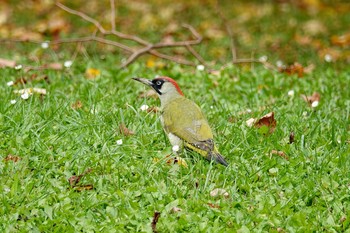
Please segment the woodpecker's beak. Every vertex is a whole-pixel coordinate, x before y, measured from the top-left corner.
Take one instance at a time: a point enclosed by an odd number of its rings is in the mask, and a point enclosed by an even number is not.
[[[148,86],[151,86],[152,88],[153,84],[154,83],[150,82],[152,81],[144,78],[131,78],[133,79],[144,84]]]

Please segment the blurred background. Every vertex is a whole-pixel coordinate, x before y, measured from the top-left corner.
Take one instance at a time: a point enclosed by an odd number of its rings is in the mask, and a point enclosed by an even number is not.
[[[152,43],[193,39],[193,35],[180,25],[186,23],[196,29],[203,38],[202,42],[195,46],[197,52],[212,64],[224,64],[232,60],[231,48],[233,44],[237,58],[264,58],[275,64],[292,64],[296,62],[306,65],[313,63],[335,62],[347,65],[350,61],[350,1],[304,0],[238,1],[210,0],[180,1],[160,0],[137,1],[119,0],[115,2],[115,20],[116,30],[130,35],[134,35]],[[0,0],[0,36],[2,44],[7,49],[1,49],[0,56],[17,60],[29,59],[35,62],[44,59],[56,59],[62,57],[72,56],[76,48],[76,43],[62,44],[52,47],[55,54],[38,51],[36,44],[19,42],[12,43],[11,40],[47,41],[89,36],[96,31],[96,27],[80,17],[67,12],[55,5],[55,1],[50,0],[16,1],[8,1]],[[59,1],[70,8],[83,13],[95,19],[108,30],[110,29],[111,9],[109,0],[87,1]],[[120,48],[94,42],[84,43],[84,49],[88,54],[109,56],[121,60],[127,56]],[[184,47],[169,49],[165,48],[163,52],[168,54],[187,58],[189,54]],[[129,46],[138,46],[136,43],[111,36],[106,36],[108,38]],[[141,61],[146,62],[153,58],[142,56]]]

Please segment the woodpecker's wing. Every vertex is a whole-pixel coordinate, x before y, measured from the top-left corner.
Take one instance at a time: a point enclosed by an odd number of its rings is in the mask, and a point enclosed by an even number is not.
[[[195,145],[201,142],[206,142],[213,139],[212,132],[208,123],[200,108],[196,104],[190,100],[183,97],[179,97],[172,101],[165,106],[162,114],[164,123],[164,127],[166,132],[171,133],[177,136],[183,140],[191,144]]]

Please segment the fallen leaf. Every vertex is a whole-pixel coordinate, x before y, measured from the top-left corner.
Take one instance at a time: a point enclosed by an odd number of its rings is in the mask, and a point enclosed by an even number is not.
[[[281,73],[285,73],[289,75],[297,74],[299,76],[297,77],[302,77],[304,74],[304,67],[300,64],[296,62],[295,63],[289,66],[285,67],[278,68]]]
[[[303,28],[304,32],[309,35],[314,36],[321,34],[325,34],[327,33],[327,29],[323,23],[322,25],[322,22],[316,19],[311,19],[313,20],[310,20],[305,23],[304,22]]]
[[[60,63],[49,63],[51,64],[44,65],[44,67],[55,70],[61,70],[63,69],[63,65]]]
[[[140,93],[138,97],[141,98],[154,98],[154,99],[158,98],[158,96],[156,92],[153,90],[151,89],[145,92]]]
[[[6,59],[0,58],[0,68],[8,67],[13,68],[16,66],[16,62],[15,61]]]
[[[153,217],[151,225],[152,229],[153,232],[155,233],[157,232],[156,227],[161,213],[157,211],[155,211]]]
[[[166,158],[170,158],[166,160],[166,162],[168,165],[177,164],[180,166],[182,166],[186,168],[188,168],[188,166],[186,162],[183,158],[179,157],[172,157],[169,155],[167,155]]]
[[[251,118],[247,120],[246,123],[248,127],[252,127],[254,125],[255,119],[253,118]]]
[[[75,187],[76,187],[76,185],[80,182],[81,178],[83,178],[86,174],[91,173],[92,169],[90,168],[88,169],[81,174],[77,176],[73,176],[68,179],[69,183],[72,188]]]
[[[269,133],[273,133],[276,127],[277,122],[276,121],[274,118],[274,112],[271,112],[265,115],[254,123],[254,125],[256,128],[260,128],[264,126],[268,127],[269,129]]]
[[[131,130],[127,128],[124,124],[120,124],[119,126],[119,130],[122,135],[127,136],[133,135],[135,134],[134,131]]]
[[[334,45],[338,46],[345,47],[350,45],[350,32],[339,36],[332,36],[331,39],[331,43]]]
[[[310,96],[302,95],[302,98],[310,105],[311,105],[315,102],[319,102],[320,100],[320,94],[318,92],[314,92],[312,96]]]
[[[181,208],[174,206],[176,207],[174,207],[169,211],[172,213],[182,212],[181,211],[183,210]]]
[[[78,100],[72,104],[71,107],[76,110],[77,109],[81,109],[83,106],[82,102],[79,100]]]
[[[289,144],[292,144],[295,140],[295,135],[293,131],[292,131],[289,136]]]
[[[10,161],[17,162],[22,159],[20,157],[15,155],[10,154],[8,155],[4,158],[4,161]]]
[[[94,79],[98,76],[99,76],[101,72],[100,71],[100,70],[93,68],[88,68],[85,73],[87,79]]]
[[[210,192],[210,196],[215,197],[222,196],[226,198],[230,197],[229,196],[229,194],[225,189],[219,188],[217,188],[215,189]]]
[[[211,74],[215,76],[220,76],[221,74],[221,70],[209,70],[209,74]]]
[[[160,110],[159,107],[153,107],[155,106],[149,108],[146,110],[149,114],[149,112],[156,113]]]
[[[289,160],[289,157],[282,151],[272,150],[271,153],[273,155],[277,155],[287,160]]]
[[[207,203],[207,204],[209,207],[218,209],[221,207],[219,205],[210,203]]]
[[[82,185],[76,186],[75,185],[74,190],[78,192],[84,191],[93,190],[94,186],[93,188],[93,185],[89,184],[90,185]]]

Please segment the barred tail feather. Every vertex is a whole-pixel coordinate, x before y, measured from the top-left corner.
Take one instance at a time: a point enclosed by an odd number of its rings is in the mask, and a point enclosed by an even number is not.
[[[216,162],[225,166],[228,166],[228,164],[222,156],[218,151],[218,149],[214,146],[213,150],[208,152],[208,151],[201,149],[189,143],[186,143],[185,141],[185,145],[184,145],[186,149],[189,149],[198,153],[208,160],[210,161],[213,160]]]

